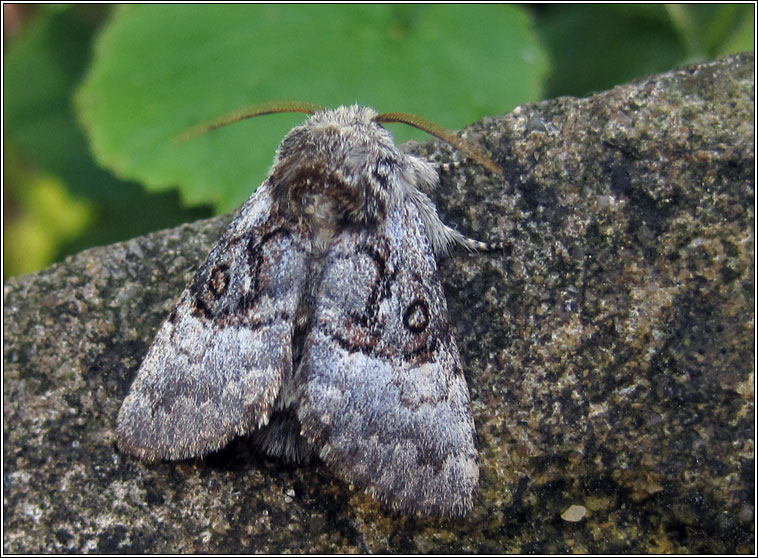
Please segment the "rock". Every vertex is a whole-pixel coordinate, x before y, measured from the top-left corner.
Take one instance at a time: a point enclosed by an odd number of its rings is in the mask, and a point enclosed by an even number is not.
[[[576,504],[572,504],[562,513],[560,517],[565,521],[570,522],[579,522],[586,516],[587,512],[587,508],[581,505]]]
[[[502,117],[486,119],[465,130],[468,138],[485,146],[506,173],[502,179],[470,162],[444,172],[436,200],[444,219],[471,236],[507,242],[504,252],[472,254],[459,251],[441,262],[440,269],[470,389],[480,451],[481,479],[477,505],[464,521],[441,522],[396,515],[335,478],[320,462],[297,468],[262,457],[242,438],[207,458],[175,463],[146,464],[117,451],[114,435],[115,416],[156,330],[232,216],[220,217],[81,253],[38,273],[7,280],[4,290],[4,553],[94,552],[99,553],[341,553],[345,552],[730,553],[752,552],[754,495],[754,57],[746,53],[653,76],[585,99],[563,98],[522,106]],[[458,155],[445,145],[432,142],[410,148],[443,163]],[[579,523],[556,520],[577,500],[591,512]]]

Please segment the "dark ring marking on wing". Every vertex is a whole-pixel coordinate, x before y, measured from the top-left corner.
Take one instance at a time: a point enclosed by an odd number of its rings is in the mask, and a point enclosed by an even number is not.
[[[417,298],[408,306],[403,315],[403,323],[406,328],[413,333],[418,334],[424,332],[429,325],[430,320],[429,307],[425,299]]]
[[[333,323],[322,324],[325,334],[332,339],[342,348],[350,354],[359,352],[368,356],[385,360],[393,360],[399,358],[406,362],[416,366],[429,362],[435,362],[440,342],[449,340],[449,328],[447,323],[442,321],[436,335],[432,335],[426,326],[418,331],[408,328],[416,341],[419,345],[411,350],[402,351],[400,347],[395,347],[383,349],[380,346],[380,338],[383,333],[379,330],[366,330],[362,328],[350,327]],[[408,308],[402,318],[405,322]],[[429,317],[426,316],[428,326]]]
[[[226,291],[230,283],[229,266],[226,262],[214,267],[206,284],[207,290],[213,300],[216,301],[220,300],[223,295]],[[202,287],[196,295],[192,311],[195,316],[199,316],[208,319],[213,319],[216,315],[209,307],[207,302],[203,299],[204,293]]]
[[[215,267],[211,274],[210,280],[208,285],[211,292],[217,300],[226,292],[230,281],[229,272],[229,265],[225,263]]]
[[[190,288],[191,298],[191,313],[196,317],[214,321],[218,328],[244,325],[255,329],[260,326],[252,318],[250,310],[255,307],[268,286],[266,280],[268,276],[266,267],[274,264],[279,253],[285,248],[284,243],[293,235],[289,229],[279,226],[261,236],[252,233],[230,238],[221,244],[222,250],[214,249],[207,261],[195,277]],[[228,259],[214,262],[216,253],[226,254],[245,253],[246,250],[247,260],[234,265]],[[266,249],[277,238],[283,245]],[[249,277],[249,284],[245,285],[244,277]],[[169,320],[177,318],[172,314]]]

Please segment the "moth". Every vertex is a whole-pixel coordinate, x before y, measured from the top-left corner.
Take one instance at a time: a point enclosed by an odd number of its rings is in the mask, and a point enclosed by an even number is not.
[[[468,390],[451,327],[435,258],[456,243],[473,250],[493,247],[469,238],[443,223],[427,193],[439,183],[438,173],[432,163],[399,150],[382,122],[405,122],[439,136],[499,173],[492,161],[454,135],[418,117],[399,113],[380,114],[356,105],[329,110],[301,103],[263,104],[190,132],[189,136],[246,118],[272,112],[309,112],[307,122],[292,129],[279,145],[270,174],[242,207],[158,331],[116,419],[120,449],[145,460],[179,460],[214,452],[236,436],[249,435],[268,455],[300,463],[317,455],[339,476],[399,512],[428,516],[461,517],[472,508],[478,483],[477,451]]]

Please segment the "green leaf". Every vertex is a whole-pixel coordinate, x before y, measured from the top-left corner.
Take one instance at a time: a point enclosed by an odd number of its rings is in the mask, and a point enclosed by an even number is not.
[[[553,61],[553,71],[546,84],[546,94],[550,97],[562,95],[585,95],[654,73],[666,71],[677,66],[711,59],[719,55],[752,49],[754,42],[754,6],[726,4],[655,4],[555,5],[535,7],[537,30],[547,46]]]
[[[5,130],[9,138],[34,160],[37,165],[63,177],[79,195],[106,199],[110,195],[121,196],[119,189],[103,188],[103,182],[111,178],[95,165],[88,153],[87,140],[77,126],[70,100],[75,86],[83,74],[87,63],[91,29],[70,10],[59,10],[38,12],[36,17],[25,29],[21,37],[13,43],[4,65],[4,102]]]
[[[188,203],[212,202],[220,212],[238,206],[261,181],[283,136],[304,115],[276,115],[236,124],[177,145],[171,140],[189,128],[251,104],[265,101],[299,99],[327,106],[357,103],[381,110],[413,112],[455,129],[484,116],[503,113],[526,101],[539,99],[547,63],[524,10],[514,6],[258,5],[133,5],[119,8],[98,41],[94,63],[77,97],[80,117],[88,131],[96,158],[123,178],[140,181],[153,192],[178,187]]]
[[[718,22],[724,24],[719,28],[725,31],[713,45],[713,55],[720,55],[733,54],[745,51],[755,51],[755,5],[721,5],[723,13]]]
[[[22,209],[5,213],[4,231],[12,236],[14,247],[29,247],[24,249],[4,252],[5,272],[9,275],[33,271],[74,252],[90,246],[123,240],[153,230],[210,215],[207,209],[189,211],[181,207],[176,193],[147,194],[138,183],[121,181],[96,164],[90,153],[87,139],[74,115],[73,94],[89,63],[92,38],[98,22],[103,16],[103,7],[89,6],[41,6],[9,46],[4,64],[4,130],[6,145],[17,161],[12,172],[4,167],[4,201],[8,207]],[[67,228],[64,235],[57,224],[73,221],[87,226]],[[89,209],[87,221],[80,219],[77,204],[85,204]],[[34,204],[41,204],[40,211],[35,210]]]
[[[541,16],[537,29],[551,53],[553,60],[553,71],[546,84],[548,96],[573,95],[587,95],[639,77],[670,69],[685,59],[688,54],[672,27],[664,5],[570,5],[556,4],[547,8]]]

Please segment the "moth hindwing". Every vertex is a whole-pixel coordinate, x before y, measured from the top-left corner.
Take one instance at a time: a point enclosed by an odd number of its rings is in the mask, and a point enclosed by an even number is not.
[[[117,429],[121,449],[145,459],[180,459],[203,455],[223,447],[233,436],[250,434],[267,454],[299,462],[316,454],[341,477],[398,511],[449,517],[463,516],[472,507],[478,482],[477,450],[468,392],[434,258],[455,241],[474,248],[485,247],[443,224],[425,190],[438,184],[437,171],[428,161],[400,152],[372,109],[355,106],[324,110],[300,104],[294,110],[313,113],[306,122],[290,131],[279,146],[270,175],[242,207],[159,330],[120,410]],[[277,112],[266,107],[255,113]]]

